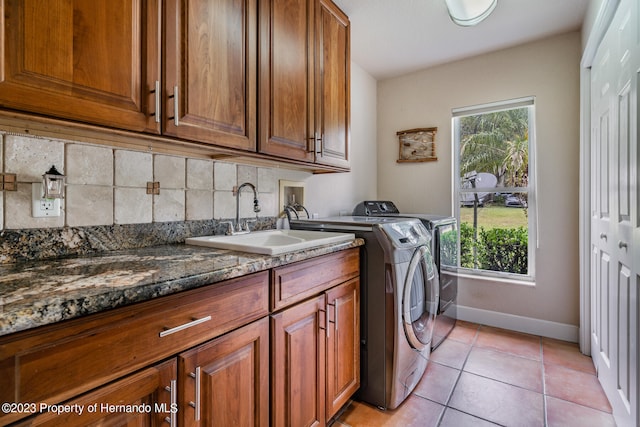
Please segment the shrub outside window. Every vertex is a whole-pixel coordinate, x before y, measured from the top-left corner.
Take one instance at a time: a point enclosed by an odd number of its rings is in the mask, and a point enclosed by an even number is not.
[[[462,273],[467,273],[529,280],[533,280],[535,271],[536,224],[535,193],[535,153],[534,98],[530,97],[476,106],[453,109],[454,165],[454,209],[460,225],[460,249],[459,266]]]

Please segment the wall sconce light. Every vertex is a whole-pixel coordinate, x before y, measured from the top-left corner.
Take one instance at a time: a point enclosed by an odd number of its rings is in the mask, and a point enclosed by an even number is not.
[[[476,25],[489,16],[495,8],[497,4],[497,0],[445,0],[450,16],[453,22],[461,26],[472,26]]]
[[[49,199],[63,199],[64,195],[65,175],[61,174],[53,165],[44,175],[43,173],[43,194],[42,198]]]

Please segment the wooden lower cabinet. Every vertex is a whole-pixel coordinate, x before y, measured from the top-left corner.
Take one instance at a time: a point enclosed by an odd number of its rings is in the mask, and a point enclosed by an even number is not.
[[[11,412],[0,413],[0,425],[42,426],[235,426],[324,426],[347,401],[359,386],[359,248],[353,248],[179,293],[69,321],[0,337],[0,402],[60,405],[48,408],[22,406]],[[70,408],[70,413],[55,413],[54,408]]]
[[[325,296],[321,295],[308,301],[297,305],[271,316],[272,344],[272,426],[325,426],[325,368],[326,352],[325,348],[326,312]]]
[[[145,426],[177,425],[175,421],[178,411],[176,400],[176,358],[146,369],[71,400],[58,405],[52,405],[47,408],[42,408],[43,402],[36,403],[38,410],[45,409],[40,415],[22,421],[14,425],[23,426],[56,426],[75,427],[98,426]]]
[[[327,371],[326,394],[326,407],[327,419],[335,415],[341,407],[345,405],[350,398],[360,386],[360,341],[359,334],[360,328],[359,279],[357,278],[332,289],[326,293],[330,324],[329,333],[327,340]]]
[[[272,426],[323,426],[348,400],[360,385],[359,352],[359,279],[355,278],[325,292],[319,296],[293,306],[271,316],[272,350]]]
[[[178,359],[180,417],[182,426],[222,427],[269,426],[269,332],[268,319],[264,318],[226,335],[181,354]]]

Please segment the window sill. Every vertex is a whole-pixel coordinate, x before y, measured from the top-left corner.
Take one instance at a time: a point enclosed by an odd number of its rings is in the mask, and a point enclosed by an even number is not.
[[[461,278],[484,281],[503,283],[525,286],[534,287],[536,286],[534,278],[529,276],[525,276],[521,278],[498,276],[499,275],[481,274],[476,274],[471,272],[463,271],[459,271],[456,275],[457,277]]]

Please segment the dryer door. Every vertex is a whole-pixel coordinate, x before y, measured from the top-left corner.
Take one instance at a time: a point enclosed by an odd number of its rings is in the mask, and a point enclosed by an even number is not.
[[[428,246],[420,246],[413,254],[409,266],[403,289],[403,323],[406,336],[411,346],[417,350],[421,351],[426,347],[430,347],[437,310],[439,294],[439,279],[430,250]]]

